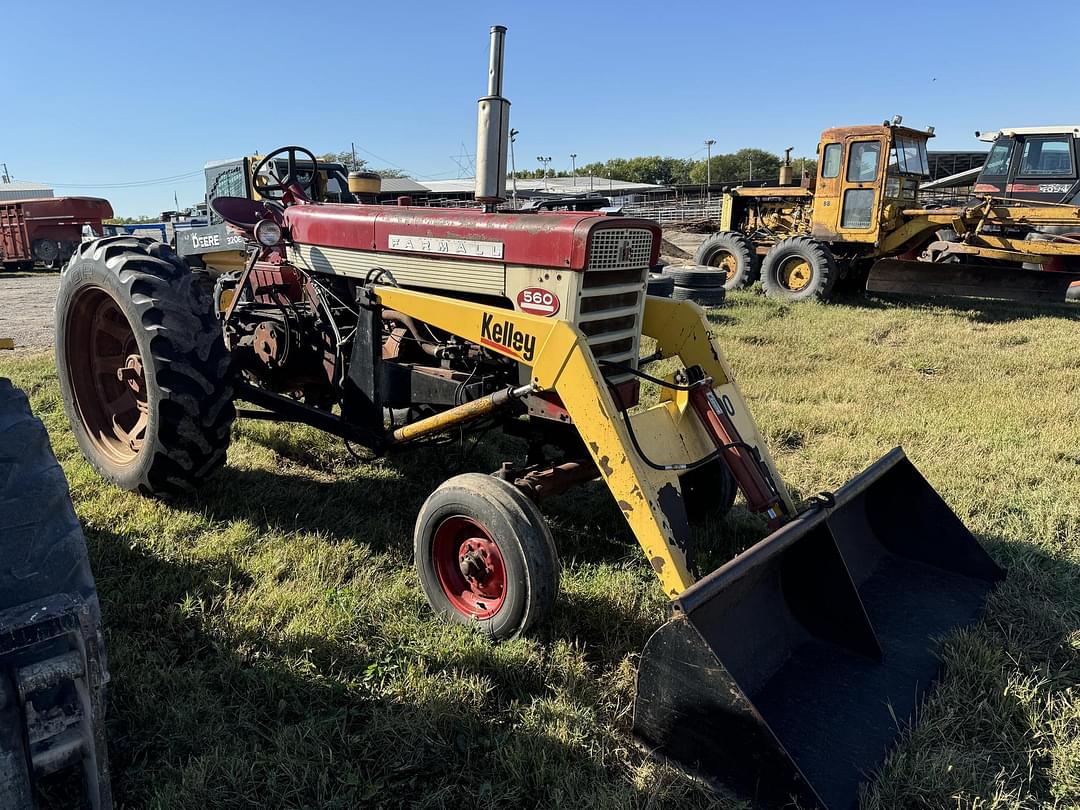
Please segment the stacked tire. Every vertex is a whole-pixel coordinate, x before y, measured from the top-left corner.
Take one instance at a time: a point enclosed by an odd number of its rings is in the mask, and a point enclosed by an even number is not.
[[[668,276],[663,273],[663,267],[661,266],[650,272],[647,284],[647,295],[656,297],[671,298],[673,293],[674,281]]]
[[[728,279],[725,273],[717,269],[701,265],[666,266],[662,274],[671,279],[673,285],[671,297],[677,300],[687,300],[709,307],[720,306],[726,301],[725,283]]]

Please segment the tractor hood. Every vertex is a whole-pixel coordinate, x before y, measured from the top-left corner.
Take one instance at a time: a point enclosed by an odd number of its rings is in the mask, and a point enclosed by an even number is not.
[[[559,268],[578,271],[585,270],[591,234],[602,229],[650,230],[653,236],[649,267],[657,263],[661,238],[660,229],[655,222],[591,212],[491,213],[476,209],[455,209],[337,204],[302,204],[289,207],[284,215],[292,240],[300,244],[368,251],[465,258],[476,261]]]

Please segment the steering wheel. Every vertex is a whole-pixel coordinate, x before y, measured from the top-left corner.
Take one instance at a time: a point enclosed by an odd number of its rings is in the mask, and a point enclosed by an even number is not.
[[[255,191],[264,198],[272,200],[282,200],[289,187],[298,188],[310,198],[318,167],[318,161],[310,150],[297,146],[287,146],[278,149],[262,158],[251,173]],[[297,168],[297,154],[310,160],[312,169],[304,180]],[[281,155],[287,155],[287,173],[283,179],[276,173],[274,161]],[[277,183],[267,181],[267,177],[272,177]],[[265,168],[266,174],[262,173]]]

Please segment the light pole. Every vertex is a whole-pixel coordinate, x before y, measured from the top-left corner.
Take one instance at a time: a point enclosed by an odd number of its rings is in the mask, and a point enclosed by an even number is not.
[[[753,173],[753,166],[752,155],[748,155],[749,167],[749,175],[748,182],[752,182],[753,176],[752,171]]]
[[[707,151],[707,200],[711,198],[711,146],[717,142],[713,139],[708,139],[704,141]]]
[[[573,184],[576,188],[576,161],[577,153],[571,153],[570,155],[572,162],[572,168]]]
[[[549,190],[548,181],[548,166],[552,160],[552,156],[537,156],[537,160],[541,165],[543,170],[542,174],[544,181],[544,189],[545,191]]]
[[[509,133],[510,145],[510,152],[512,168],[513,206],[517,208],[517,194],[516,171],[516,166],[514,154],[514,144],[516,136],[520,132],[516,129],[511,129]]]

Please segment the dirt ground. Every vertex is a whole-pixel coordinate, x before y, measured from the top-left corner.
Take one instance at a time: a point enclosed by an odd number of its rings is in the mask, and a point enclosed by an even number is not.
[[[684,232],[669,229],[664,231],[663,235],[665,243],[662,247],[662,255],[667,263],[672,264],[685,263],[691,261],[698,248],[708,234]],[[686,256],[677,255],[668,248],[669,243],[684,252]]]
[[[55,272],[11,273],[0,272],[0,337],[14,337],[17,352],[35,352],[50,348],[53,344],[54,308],[60,276]]]

